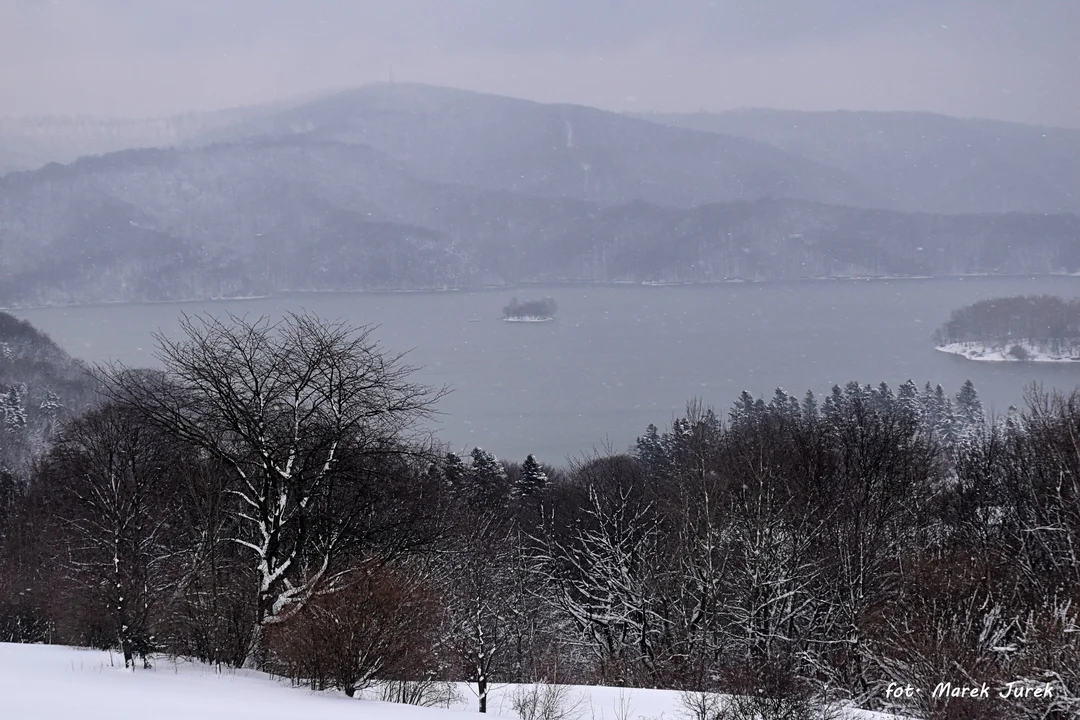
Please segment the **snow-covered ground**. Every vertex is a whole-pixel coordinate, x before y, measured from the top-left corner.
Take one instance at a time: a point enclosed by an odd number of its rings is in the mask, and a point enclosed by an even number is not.
[[[502,318],[506,322],[527,322],[531,323],[540,322],[546,322],[553,321],[555,317],[541,316],[511,316]]]
[[[970,360],[992,362],[1022,361],[1027,362],[1080,362],[1080,352],[1060,354],[1055,354],[1043,351],[1028,343],[1015,343],[1003,348],[999,347],[991,347],[981,343],[964,342],[960,343],[951,343],[936,347],[936,350],[947,353],[960,355]],[[1015,345],[1019,345],[1025,352],[1027,356],[1017,357],[1010,352]]]
[[[386,720],[478,720],[475,695],[463,683],[458,692],[463,701],[449,709],[420,707],[349,698],[338,692],[314,692],[304,688],[296,688],[258,672],[243,670],[220,670],[196,663],[156,660],[154,670],[124,670],[122,660],[107,652],[55,646],[0,644],[0,716],[6,720],[113,720],[140,716],[157,720],[236,720],[243,717],[264,720],[298,720],[302,718]],[[580,702],[578,720],[688,720],[680,705],[677,691],[578,686],[568,688],[568,697]],[[494,686],[489,699],[489,716],[516,718],[511,701],[515,686]],[[894,716],[864,711],[848,711],[850,720],[885,720]]]
[[[124,670],[122,659],[105,652],[53,646],[0,644],[0,717],[9,720],[119,720],[123,718],[151,718],[155,720],[238,720],[245,717],[263,720],[341,719],[416,720],[475,720],[476,714],[363,701],[367,707],[361,710],[355,700],[338,693],[316,693],[269,679],[265,674],[248,671],[218,671],[201,664],[157,662],[154,670]]]

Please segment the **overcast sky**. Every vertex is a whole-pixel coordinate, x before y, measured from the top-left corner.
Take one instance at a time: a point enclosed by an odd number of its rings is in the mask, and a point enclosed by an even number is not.
[[[617,110],[718,110],[750,106],[808,109],[903,109],[1080,127],[1080,0],[0,0],[0,115],[65,114],[148,115],[221,108],[386,80],[427,82],[546,101],[579,103]]]

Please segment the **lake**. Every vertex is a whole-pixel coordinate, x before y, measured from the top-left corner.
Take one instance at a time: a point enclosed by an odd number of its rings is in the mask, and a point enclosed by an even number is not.
[[[1034,382],[1068,391],[1080,384],[1080,366],[1068,364],[980,363],[934,351],[929,337],[954,309],[987,297],[1039,293],[1080,297],[1079,277],[1042,277],[804,282],[665,287],[632,285],[538,287],[525,289],[434,293],[292,294],[260,299],[157,304],[106,305],[12,310],[49,334],[72,354],[95,363],[117,358],[129,365],[154,365],[152,332],[177,333],[179,313],[232,313],[254,317],[306,309],[326,318],[381,325],[376,335],[389,351],[409,350],[408,362],[421,368],[415,378],[430,384],[452,386],[454,391],[439,404],[438,435],[459,450],[478,445],[508,459],[521,460],[530,452],[553,465],[603,447],[625,450],[650,422],[663,428],[697,395],[724,414],[742,390],[769,397],[778,386],[800,396],[809,388],[818,394],[851,380],[874,384],[885,381],[894,388],[905,381],[941,383],[951,396],[970,377],[987,407],[1000,412],[1022,401],[1024,388]],[[554,296],[559,308],[557,321],[546,323],[503,323],[501,307],[513,296],[524,298]]]

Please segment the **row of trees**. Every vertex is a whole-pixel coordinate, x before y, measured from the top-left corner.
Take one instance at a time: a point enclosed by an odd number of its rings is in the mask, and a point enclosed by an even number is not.
[[[483,711],[493,682],[601,683],[765,696],[790,709],[838,696],[871,708],[901,703],[935,717],[1070,717],[1080,710],[1080,640],[1075,609],[1080,601],[1080,398],[1031,393],[1027,411],[987,421],[970,382],[952,399],[941,388],[845,386],[824,397],[740,397],[725,419],[696,402],[664,433],[651,425],[630,452],[585,458],[557,470],[529,456],[522,464],[503,462],[478,447],[465,457],[449,453],[417,428],[442,391],[415,385],[403,360],[382,351],[367,331],[298,314],[280,322],[187,318],[183,340],[159,339],[161,372],[109,367],[100,373],[107,401],[67,423],[40,459],[0,500],[0,640],[115,646],[132,666],[160,651],[220,664],[259,666],[317,688],[338,687],[351,694],[375,682],[390,683],[404,698],[432,679],[471,680]],[[885,697],[890,682],[929,688],[949,680],[959,683],[1053,682],[1053,698],[1012,701]]]

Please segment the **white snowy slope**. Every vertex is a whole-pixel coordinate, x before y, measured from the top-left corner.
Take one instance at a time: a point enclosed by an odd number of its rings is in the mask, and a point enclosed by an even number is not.
[[[993,347],[979,343],[969,342],[957,342],[939,346],[934,349],[942,352],[960,355],[971,360],[989,362],[1079,362],[1080,358],[1077,353],[1064,353],[1056,354],[1044,351],[1029,343],[1024,342],[1012,344],[1005,348]],[[1009,352],[1016,346],[1021,347],[1026,354],[1019,358]]]
[[[156,720],[282,720],[360,718],[367,720],[478,720],[475,695],[464,683],[458,691],[463,701],[451,709],[420,707],[349,698],[339,692],[317,692],[296,688],[258,672],[222,670],[196,663],[156,660],[154,670],[125,670],[114,653],[65,647],[0,643],[0,719],[9,720],[122,720],[126,718],[152,718]],[[567,697],[579,706],[576,715],[582,720],[686,720],[676,691],[575,686],[568,688]],[[495,685],[490,692],[488,717],[516,718],[511,701],[515,686]],[[898,716],[851,709],[844,716],[850,720],[891,720]]]
[[[52,646],[0,644],[0,718],[7,720],[122,720],[126,718],[152,718],[156,720],[301,720],[312,717],[321,720],[355,719],[376,720],[476,720],[476,713],[423,708],[347,698],[340,693],[317,693],[270,679],[264,674],[245,671],[228,671],[221,674],[204,665],[158,661],[154,670],[124,670],[122,660],[106,652]]]

